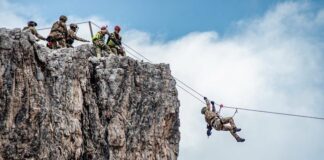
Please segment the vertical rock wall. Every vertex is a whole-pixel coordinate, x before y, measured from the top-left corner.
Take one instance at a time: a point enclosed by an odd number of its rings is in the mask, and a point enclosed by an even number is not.
[[[2,28],[0,32],[0,160],[15,159],[105,159],[115,160],[126,159],[132,160],[143,159],[177,159],[180,139],[179,124],[179,101],[177,97],[176,83],[171,74],[169,66],[165,64],[154,64],[139,62],[127,57],[119,57],[112,55],[98,59],[92,56],[94,51],[91,45],[83,45],[73,49],[50,50],[35,43],[34,37],[28,33],[22,33],[19,29],[9,30]]]

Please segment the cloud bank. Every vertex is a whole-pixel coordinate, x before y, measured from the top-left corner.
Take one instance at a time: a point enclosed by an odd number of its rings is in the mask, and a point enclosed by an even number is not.
[[[192,33],[174,41],[162,42],[152,40],[149,34],[132,30],[126,34],[128,43],[156,62],[166,62],[170,63],[174,75],[200,92],[216,101],[227,105],[298,114],[324,116],[324,68],[323,64],[324,54],[322,30],[324,21],[323,14],[324,9],[314,10],[312,4],[287,2],[279,4],[267,12],[261,17],[254,19],[237,22],[237,27],[233,34],[222,38],[215,31]],[[178,88],[181,102],[181,130],[180,159],[248,159],[255,160],[319,159],[323,158],[324,141],[321,137],[324,127],[321,121],[311,120],[241,111],[235,118],[239,126],[243,128],[241,135],[248,140],[243,144],[237,144],[227,132],[214,132],[212,137],[207,139],[204,119],[200,112],[202,104]],[[224,115],[231,116],[234,111],[224,109]]]

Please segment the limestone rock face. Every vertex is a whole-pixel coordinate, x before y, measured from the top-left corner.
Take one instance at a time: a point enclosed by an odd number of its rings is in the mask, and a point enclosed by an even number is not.
[[[148,160],[153,159],[160,160],[165,159],[170,160],[177,159],[179,147],[180,133],[179,107],[180,103],[177,97],[176,83],[171,74],[169,66],[165,64],[153,64],[140,62],[128,57],[119,57],[111,55],[99,59],[93,56],[94,50],[91,45],[84,45],[70,49],[51,50],[34,42],[35,38],[29,32],[23,32],[19,29],[10,30],[1,28],[0,33],[0,160],[15,159],[73,159]]]

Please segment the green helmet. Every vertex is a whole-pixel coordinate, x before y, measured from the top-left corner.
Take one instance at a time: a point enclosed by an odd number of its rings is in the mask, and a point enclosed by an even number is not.
[[[61,15],[59,18],[59,20],[63,21],[64,22],[65,22],[67,21],[67,17],[65,15]]]
[[[201,114],[205,114],[205,113],[207,109],[207,107],[203,107],[201,110]]]

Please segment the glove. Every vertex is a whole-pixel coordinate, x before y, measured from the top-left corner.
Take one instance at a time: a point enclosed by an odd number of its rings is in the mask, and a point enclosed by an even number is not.
[[[220,108],[223,108],[224,107],[223,104],[220,104]]]
[[[211,104],[214,105],[216,103],[213,101],[211,101]]]
[[[207,100],[207,97],[204,97],[204,100]]]

